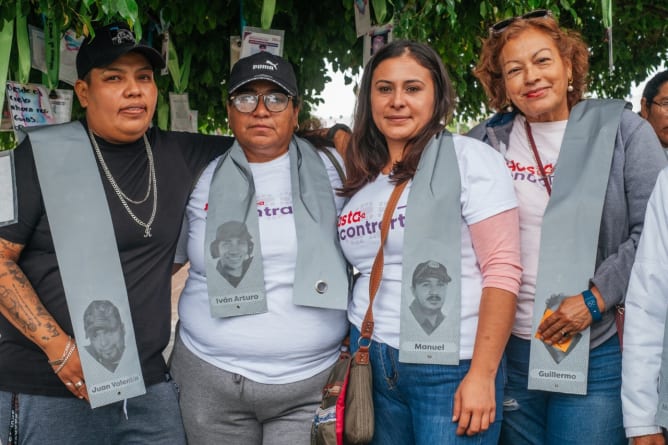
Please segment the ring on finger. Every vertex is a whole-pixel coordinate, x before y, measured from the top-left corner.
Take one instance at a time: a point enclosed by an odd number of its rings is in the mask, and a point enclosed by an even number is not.
[[[74,383],[75,388],[79,389],[80,388],[83,386],[84,386],[84,382],[81,380],[77,381],[79,382]]]

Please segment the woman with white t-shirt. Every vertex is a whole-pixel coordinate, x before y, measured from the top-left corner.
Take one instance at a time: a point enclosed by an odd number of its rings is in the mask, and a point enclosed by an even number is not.
[[[171,364],[172,374],[180,388],[180,404],[189,445],[225,443],[257,445],[309,445],[311,423],[331,367],[338,359],[341,342],[348,330],[345,310],[348,300],[348,272],[336,238],[336,221],[344,199],[334,196],[333,189],[342,185],[334,165],[305,140],[294,136],[299,110],[297,83],[292,67],[285,59],[261,52],[238,61],[230,74],[228,116],[236,141],[230,150],[206,168],[192,193],[186,212],[188,227],[187,257],[190,261],[189,275],[179,302],[179,328]]]
[[[506,351],[507,377],[500,444],[598,444],[603,445],[626,444],[621,407],[621,352],[615,324],[615,306],[623,302],[648,200],[657,175],[666,162],[651,127],[619,100],[583,100],[588,70],[588,47],[577,33],[561,28],[549,10],[537,10],[496,23],[489,30],[475,74],[487,92],[491,107],[500,111],[469,134],[490,144],[504,155],[518,197],[523,271],[516,318]]]
[[[448,133],[443,123],[452,113],[454,105],[453,89],[439,55],[427,45],[399,39],[381,48],[366,65],[359,91],[353,135],[344,156],[348,176],[341,194],[349,198],[338,221],[339,239],[346,258],[360,272],[348,310],[351,328],[351,345],[355,350],[361,324],[369,303],[369,285],[371,269],[379,247],[379,223],[393,188],[399,183],[407,183],[394,210],[384,251],[382,280],[373,304],[374,326],[369,355],[372,367],[375,426],[374,445],[496,443],[499,429],[503,376],[499,364],[513,322],[520,275],[516,201],[502,157],[488,146],[473,139]],[[429,312],[440,311],[428,325]]]

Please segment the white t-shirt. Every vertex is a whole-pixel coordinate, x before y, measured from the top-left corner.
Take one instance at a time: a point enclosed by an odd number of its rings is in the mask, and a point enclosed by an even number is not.
[[[507,166],[510,171],[519,205],[521,260],[523,270],[515,321],[512,334],[524,339],[530,339],[532,334],[532,321],[540,245],[542,221],[549,197],[543,182],[525,130],[525,118],[519,113],[515,118],[510,136],[508,149],[505,155]],[[567,120],[541,123],[531,123],[532,134],[546,174],[552,179],[557,162],[567,122]]]
[[[283,384],[305,379],[325,370],[337,360],[341,341],[347,330],[346,311],[297,306],[292,303],[297,247],[297,236],[293,216],[289,156],[286,154],[269,162],[250,164],[255,184],[261,244],[268,312],[261,314],[222,318],[211,318],[207,289],[204,244],[206,213],[210,184],[217,160],[213,161],[204,171],[191,195],[186,212],[189,227],[187,252],[190,263],[189,275],[179,302],[180,336],[187,348],[203,360],[224,370],[242,375],[254,381],[266,384]],[[340,187],[341,182],[335,169],[322,153],[332,187]],[[336,202],[338,215],[344,200],[337,197]]]
[[[460,359],[471,359],[478,320],[478,312],[482,288],[482,277],[472,245],[468,226],[515,207],[517,204],[502,156],[486,144],[465,136],[453,135],[454,142],[461,178],[461,200],[462,268],[461,287],[462,293]],[[343,251],[350,263],[362,273],[354,287],[353,297],[348,309],[348,319],[359,329],[368,306],[369,274],[379,246],[380,236],[379,226],[387,202],[394,187],[387,175],[379,175],[374,182],[367,184],[351,198],[342,211],[338,226],[340,240]],[[374,327],[373,338],[394,348],[399,347],[403,241],[407,200],[411,184],[409,183],[399,199],[384,251],[384,265],[382,281],[374,302]]]

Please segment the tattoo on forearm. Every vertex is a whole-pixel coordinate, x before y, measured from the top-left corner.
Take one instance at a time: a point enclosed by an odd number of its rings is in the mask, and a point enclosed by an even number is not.
[[[15,290],[9,290],[5,285],[0,285],[0,305],[5,308],[11,318],[10,322],[15,322],[18,328],[26,332],[34,333],[37,329],[39,324],[33,315],[28,311],[26,306],[17,296]]]
[[[7,268],[12,280],[18,285],[23,288],[24,288],[30,284],[27,279],[23,273],[18,267],[15,263],[10,263]]]
[[[47,339],[54,338],[59,336],[61,334],[59,334],[57,326],[55,325],[51,322],[47,321],[44,326],[47,330],[49,334],[49,336],[44,338]]]
[[[34,341],[42,343],[59,336],[59,329],[58,325],[39,299],[26,276],[16,263],[22,249],[21,245],[12,243],[0,238],[0,291],[0,310],[10,323]]]

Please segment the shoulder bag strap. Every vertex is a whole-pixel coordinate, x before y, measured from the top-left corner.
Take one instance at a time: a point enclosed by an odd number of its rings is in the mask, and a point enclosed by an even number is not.
[[[380,226],[381,236],[379,249],[376,256],[370,273],[369,294],[369,305],[361,326],[361,334],[359,344],[359,349],[355,355],[355,359],[358,364],[368,364],[369,360],[369,349],[374,326],[373,315],[373,302],[380,285],[382,277],[384,261],[384,245],[388,235],[391,219],[399,199],[408,182],[408,180],[395,186],[386,206]]]

